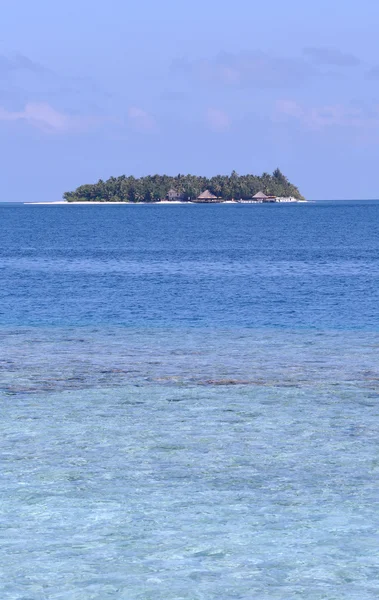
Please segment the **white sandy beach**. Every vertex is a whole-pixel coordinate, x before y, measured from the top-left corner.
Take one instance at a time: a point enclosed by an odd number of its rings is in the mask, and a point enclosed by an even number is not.
[[[97,201],[89,202],[78,202],[56,201],[51,202],[28,202],[23,204],[34,205],[127,205],[131,206],[142,205],[170,205],[174,204],[187,205],[194,205],[200,203],[191,202],[171,201],[149,202],[140,202],[136,203],[132,202],[101,202]],[[231,201],[224,201],[217,204],[237,204],[237,202]]]
[[[25,202],[24,205],[123,205],[127,206],[150,205],[186,205],[209,204],[240,204],[240,202],[234,201],[226,201],[214,203],[203,203],[187,201],[186,202],[178,201],[171,201],[167,200],[158,202],[109,202],[105,202],[93,201],[89,202],[85,201],[81,202],[69,202],[62,200],[63,201],[41,202]],[[277,204],[284,203],[304,203],[304,200],[290,199],[281,199],[275,203]],[[242,204],[258,205],[263,203],[257,202],[248,203],[246,202]]]

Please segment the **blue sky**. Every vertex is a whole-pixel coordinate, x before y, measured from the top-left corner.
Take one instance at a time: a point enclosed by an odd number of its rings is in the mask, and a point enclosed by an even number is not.
[[[0,137],[2,201],[59,200],[65,190],[112,175],[189,172],[199,174],[272,172],[278,165],[308,198],[379,198],[379,187],[374,176],[379,146],[379,51],[377,47],[377,25],[379,21],[379,3],[372,0],[343,0],[308,2],[301,0],[233,0],[193,0],[187,3],[170,0],[66,0],[62,2],[19,0],[1,0],[2,36],[0,42]]]

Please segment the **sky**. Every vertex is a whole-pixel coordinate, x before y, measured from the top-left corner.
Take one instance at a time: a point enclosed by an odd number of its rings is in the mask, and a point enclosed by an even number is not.
[[[2,28],[0,40],[0,113],[1,201],[59,201],[63,193],[83,184],[123,174],[133,175],[190,173],[209,176],[232,172],[261,174],[279,167],[308,199],[362,199],[379,197],[379,184],[375,175],[379,146],[379,48],[377,44],[378,0],[264,0],[190,0],[138,0],[0,0]]]

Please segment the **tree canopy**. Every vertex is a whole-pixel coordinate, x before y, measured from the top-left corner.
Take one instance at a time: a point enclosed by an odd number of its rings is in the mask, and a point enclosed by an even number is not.
[[[177,194],[185,200],[190,200],[198,197],[203,191],[208,190],[213,194],[223,200],[252,198],[257,192],[262,191],[267,195],[286,197],[291,196],[299,199],[303,199],[297,187],[290,183],[287,177],[277,168],[272,175],[264,172],[260,177],[251,174],[239,175],[234,171],[229,175],[217,175],[210,178],[200,176],[186,175],[169,176],[165,175],[155,175],[138,178],[131,176],[110,177],[106,182],[100,179],[97,183],[81,185],[75,191],[64,193],[64,199],[70,202],[129,202],[133,203],[144,202],[156,202],[166,198],[170,190],[174,190]]]

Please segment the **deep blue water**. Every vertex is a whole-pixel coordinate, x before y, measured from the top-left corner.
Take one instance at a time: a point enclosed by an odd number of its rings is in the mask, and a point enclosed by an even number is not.
[[[29,206],[0,206],[1,242],[1,270],[0,323],[6,325],[108,325],[168,327],[255,327],[377,330],[379,323],[376,317],[379,298],[379,203],[320,203],[307,205],[255,206]]]
[[[134,206],[42,206],[0,204],[0,395],[2,414],[0,489],[0,597],[13,600],[102,600],[106,598],[134,600],[293,599],[376,599],[379,588],[379,318],[379,202],[324,202],[300,205]]]

